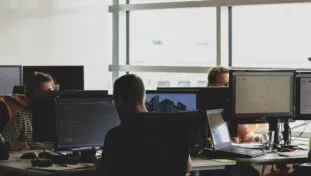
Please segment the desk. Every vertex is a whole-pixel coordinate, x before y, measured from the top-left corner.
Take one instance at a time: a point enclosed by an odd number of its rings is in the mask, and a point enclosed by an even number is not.
[[[290,157],[280,156],[276,153],[268,153],[262,156],[261,156],[254,158],[246,158],[236,159],[237,163],[247,164],[260,165],[264,165],[283,164],[288,164],[303,163],[310,162],[310,160],[308,158],[308,151],[306,151],[306,155],[304,156],[292,156]]]
[[[94,164],[82,165],[71,165],[73,166],[68,165],[68,167],[63,169],[61,167],[55,168],[57,169],[52,171],[50,170],[35,170],[31,169],[31,160],[23,160],[19,159],[23,152],[13,152],[11,153],[10,154],[10,159],[7,161],[0,161],[0,176],[12,176],[10,175],[19,176],[68,176],[66,175],[73,176],[89,176],[96,175],[96,171],[94,166],[92,165]],[[39,151],[31,151],[35,153],[41,152]],[[37,169],[41,169],[43,168],[39,168]]]
[[[276,153],[268,153],[262,156],[261,156],[254,158],[244,158],[234,159],[234,161],[230,162],[217,162],[217,160],[211,160],[203,158],[192,158],[193,167],[192,169],[194,173],[195,176],[199,176],[200,171],[211,170],[219,170],[224,169],[227,167],[234,166],[237,164],[258,165],[264,165],[285,164],[291,164],[306,163],[311,161],[308,158],[308,153],[306,150],[306,155],[304,156],[296,156],[288,157],[280,156]]]
[[[192,170],[195,176],[199,176],[200,172],[200,171],[213,170],[222,170],[229,166],[233,166],[236,165],[236,161],[231,160],[231,161],[229,160],[225,162],[221,162],[216,160],[211,160],[203,158],[192,158]]]
[[[89,176],[96,175],[96,172],[95,167],[84,168],[80,169],[67,170],[49,171],[30,170],[31,165],[31,161],[29,160],[23,160],[15,161],[9,160],[11,161],[0,161],[0,176],[12,176],[10,175],[19,176],[65,176],[69,175],[70,176]]]

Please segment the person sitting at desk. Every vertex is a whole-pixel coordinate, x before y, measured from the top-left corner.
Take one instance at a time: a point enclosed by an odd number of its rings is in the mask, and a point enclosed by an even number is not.
[[[33,97],[36,92],[43,91],[54,91],[54,81],[51,75],[44,73],[38,72],[34,72],[27,81],[26,88],[27,89],[26,94],[28,100],[26,109],[21,111],[7,123],[2,132],[3,137],[11,143],[11,150],[14,151],[25,150],[29,149],[28,143],[32,141],[32,115],[31,106]]]
[[[225,87],[229,86],[229,69],[228,69],[224,67],[215,67],[210,70],[208,76],[208,87]],[[248,130],[248,125],[244,124],[239,124],[238,127],[238,136],[237,138],[233,138],[233,142],[239,143],[248,142],[261,142],[262,140],[262,136],[253,134],[253,133]]]
[[[100,175],[115,176],[132,175],[137,170],[145,169],[140,167],[135,165],[136,154],[135,143],[135,124],[131,123],[135,121],[135,119],[131,119],[131,114],[142,112],[147,112],[145,105],[145,89],[144,84],[141,78],[135,75],[131,74],[120,77],[120,78],[115,81],[113,91],[114,102],[118,112],[122,124],[114,128],[107,133],[100,163],[97,165]],[[191,160],[189,156],[187,169],[188,173],[191,169]],[[156,171],[150,171],[150,173],[154,173]],[[165,173],[164,169],[162,172]]]

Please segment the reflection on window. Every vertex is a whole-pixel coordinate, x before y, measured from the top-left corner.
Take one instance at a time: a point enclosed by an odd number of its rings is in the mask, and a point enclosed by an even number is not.
[[[198,81],[197,83],[197,87],[206,87],[208,85],[207,82],[208,81]]]
[[[309,22],[311,18],[311,3],[305,3],[301,4],[287,4],[267,5],[249,6],[233,7],[233,45],[233,66],[242,67],[246,66],[257,67],[284,67],[289,68],[296,67],[310,67],[311,65],[307,58],[311,56],[311,47],[310,43],[311,37],[311,23]]]
[[[170,82],[168,81],[158,81],[158,87],[170,87]]]
[[[178,83],[178,87],[190,87],[190,81],[179,81]]]
[[[188,87],[192,86],[193,87],[197,87],[197,82],[201,81],[205,82],[203,86],[200,87],[206,87],[206,82],[202,80],[207,80],[205,72],[201,74],[193,73],[162,73],[140,72],[130,72],[137,75],[141,77],[143,80],[146,90],[154,90],[158,88],[156,87]]]

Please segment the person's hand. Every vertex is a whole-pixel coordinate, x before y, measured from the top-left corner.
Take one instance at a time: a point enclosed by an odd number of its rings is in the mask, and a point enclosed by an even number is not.
[[[256,135],[252,134],[252,135],[247,136],[244,141],[245,142],[262,142],[263,137],[260,135]]]
[[[26,142],[19,142],[15,143],[11,143],[10,146],[10,151],[22,151],[29,150],[30,148]]]
[[[232,137],[231,139],[233,143],[240,143],[240,141],[238,137]]]

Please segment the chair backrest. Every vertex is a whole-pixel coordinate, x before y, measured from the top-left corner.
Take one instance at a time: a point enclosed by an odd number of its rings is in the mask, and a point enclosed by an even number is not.
[[[4,128],[9,119],[9,113],[7,107],[4,102],[0,101],[0,134],[1,132]]]
[[[17,114],[17,113],[26,108],[27,104],[27,99],[24,95],[14,94],[12,95],[10,95],[0,96],[0,130],[1,132],[9,119],[10,119]]]
[[[198,112],[182,112],[180,113],[138,113],[136,118],[138,122],[136,127],[139,138],[140,143],[137,157],[139,158],[144,169],[140,172],[145,172],[138,175],[158,175],[156,174],[165,175],[185,175],[190,148],[195,137],[197,129],[197,124],[199,116]]]
[[[25,91],[25,87],[23,86],[15,85],[13,88],[13,89],[12,93],[15,94],[20,94],[24,95],[26,92]]]

